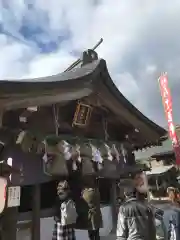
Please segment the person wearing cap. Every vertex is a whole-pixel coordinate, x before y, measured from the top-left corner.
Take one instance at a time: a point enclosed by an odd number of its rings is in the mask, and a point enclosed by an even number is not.
[[[124,191],[125,199],[124,203],[120,206],[119,210],[117,226],[116,240],[156,240],[156,230],[155,226],[154,217],[152,211],[145,202],[137,198],[137,191],[132,183],[128,186],[124,186]]]

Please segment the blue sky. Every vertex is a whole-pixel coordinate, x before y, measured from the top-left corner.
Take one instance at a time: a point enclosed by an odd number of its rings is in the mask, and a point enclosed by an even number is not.
[[[179,123],[180,113],[177,109],[179,108],[180,96],[179,92],[180,88],[180,72],[179,68],[180,62],[180,37],[178,33],[180,30],[180,0],[167,1],[159,0],[123,0],[119,1],[105,0],[28,0],[0,0],[0,79],[30,78],[50,75],[58,73],[64,70],[75,60],[79,57],[83,50],[91,47],[103,36],[104,42],[98,49],[99,56],[106,59],[110,73],[114,81],[122,93],[137,107],[145,114],[157,122],[163,125],[165,121],[157,82],[160,72],[167,71],[169,75],[169,81],[173,96],[173,101],[175,120]]]
[[[21,19],[21,23],[19,25],[18,20],[16,13],[12,10],[14,10],[11,6],[11,0],[2,1],[2,20],[0,24],[0,33],[4,34],[15,41],[19,41],[28,45],[34,45],[43,54],[47,54],[52,52],[57,51],[61,44],[61,42],[68,40],[70,37],[70,32],[66,28],[61,30],[58,34],[52,30],[49,34],[49,17],[48,12],[36,7],[35,1],[25,1],[24,7]],[[16,25],[17,22],[18,26],[15,29],[12,25]]]

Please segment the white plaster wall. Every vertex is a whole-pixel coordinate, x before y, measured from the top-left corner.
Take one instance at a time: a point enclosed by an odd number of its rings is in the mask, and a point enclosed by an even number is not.
[[[104,228],[100,229],[100,235],[105,237],[101,238],[106,240],[105,236],[108,236],[110,233],[112,229],[112,221],[111,208],[108,206],[106,207],[101,208],[103,219],[103,227]],[[41,219],[41,240],[47,240],[52,239],[52,234],[54,222],[53,218],[43,218],[45,219]],[[17,234],[18,239],[16,240],[30,240],[30,230],[24,230],[22,231],[18,231]],[[88,240],[88,236],[87,231],[77,230],[76,231],[76,236],[78,240]],[[110,236],[108,238],[109,240],[111,239]],[[112,239],[115,239],[113,236]]]

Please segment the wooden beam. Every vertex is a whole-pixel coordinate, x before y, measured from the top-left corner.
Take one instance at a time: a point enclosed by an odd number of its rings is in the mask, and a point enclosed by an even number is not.
[[[111,233],[115,233],[116,232],[117,224],[117,193],[116,184],[116,180],[112,180],[112,184],[110,196],[111,196],[111,205],[112,219],[112,223],[113,227]]]

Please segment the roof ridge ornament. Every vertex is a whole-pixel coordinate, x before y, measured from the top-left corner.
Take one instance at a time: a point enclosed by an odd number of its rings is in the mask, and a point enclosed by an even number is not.
[[[77,60],[68,67],[64,72],[66,72],[72,70],[74,68],[84,60],[80,58]],[[99,48],[99,45],[103,42],[103,38],[101,38],[97,43],[91,50],[92,51],[96,52],[95,51],[95,50],[98,46]]]
[[[84,50],[82,57],[82,62],[81,67],[87,64],[91,63],[96,60],[98,60],[98,56],[97,52],[93,51],[95,50],[89,49],[85,51]]]

